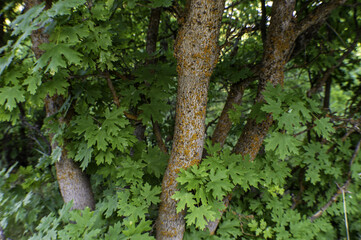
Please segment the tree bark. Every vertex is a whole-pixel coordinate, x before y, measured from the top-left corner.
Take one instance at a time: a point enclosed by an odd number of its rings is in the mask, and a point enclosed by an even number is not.
[[[153,55],[156,51],[156,47],[158,35],[159,27],[161,12],[161,8],[155,8],[151,10],[151,13],[148,28],[146,42],[146,51],[150,58],[146,61],[146,64],[154,64],[158,61],[157,60],[154,56],[150,56]],[[154,133],[157,144],[160,149],[163,153],[168,154],[168,151],[165,145],[161,135],[161,130],[158,121],[153,121],[152,119],[153,134]]]
[[[234,109],[233,104],[240,105],[243,97],[244,91],[248,84],[248,82],[247,82],[241,81],[243,82],[238,82],[232,85],[229,92],[226,102],[219,119],[218,120],[217,124],[212,136],[212,144],[214,144],[219,143],[221,147],[223,147],[229,132],[232,126],[232,123],[229,117],[228,113],[229,111]]]
[[[296,35],[292,34],[293,26],[293,13],[295,4],[295,0],[287,1],[277,0],[273,2],[271,20],[267,35],[266,42],[264,48],[264,52],[260,74],[258,93],[256,98],[256,102],[260,102],[264,101],[262,94],[262,92],[268,82],[274,85],[283,84],[284,77],[284,73],[283,69],[294,41],[296,40]],[[234,148],[234,152],[243,156],[249,155],[251,161],[255,158],[272,123],[272,118],[271,114],[268,114],[265,121],[258,123],[253,119],[248,119],[246,126]]]
[[[93,210],[95,209],[95,203],[93,194],[89,180],[85,173],[81,171],[78,165],[75,164],[72,159],[68,158],[65,146],[62,146],[62,153],[59,161],[55,163],[57,178],[62,197],[65,203],[73,201],[72,209],[83,209],[87,206]],[[63,97],[58,95],[55,95],[51,97],[47,96],[44,101],[45,103],[46,116],[49,117],[57,114],[64,102]],[[37,59],[40,58],[43,52],[39,47],[42,44],[48,42],[48,35],[43,33],[43,29],[39,29],[31,34],[32,45],[32,49]],[[28,7],[30,8],[43,2],[39,0],[30,0],[26,2]],[[52,142],[51,147],[53,151],[60,145],[55,141],[53,141],[53,134],[49,135],[50,142]],[[67,119],[61,116],[58,120],[60,124],[67,124]],[[46,9],[50,7],[51,3],[47,1],[46,4]]]
[[[161,204],[157,221],[157,239],[182,239],[185,229],[184,212],[176,213],[176,201],[171,198],[177,189],[177,183],[176,179],[180,170],[191,166],[200,162],[202,155],[205,133],[205,120],[207,100],[208,88],[210,77],[217,62],[219,53],[218,38],[222,15],[224,7],[224,1],[212,0],[194,0],[188,2],[186,12],[185,20],[179,31],[176,42],[175,49],[175,55],[177,59],[178,83],[175,130],[172,150],[168,165],[162,183]]]

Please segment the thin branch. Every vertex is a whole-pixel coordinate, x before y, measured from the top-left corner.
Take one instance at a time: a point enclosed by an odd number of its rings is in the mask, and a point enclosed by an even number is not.
[[[168,151],[163,141],[161,134],[161,132],[158,121],[153,121],[152,119],[153,131],[153,132],[155,136],[157,144],[160,149],[163,153],[168,154]]]
[[[329,27],[339,39],[346,48],[347,46],[347,44],[345,42],[335,29],[326,21],[327,28],[328,27]]]
[[[114,86],[111,80],[109,72],[107,72],[109,71],[105,72],[105,76],[107,80],[108,86],[112,94],[114,103],[115,103],[118,108],[120,107],[120,102],[115,90]]]
[[[311,26],[316,24],[320,22],[326,18],[334,9],[343,4],[347,1],[345,0],[333,0],[326,3],[324,3],[315,8],[314,10],[303,19],[297,23],[296,24],[296,34],[299,35],[301,34]]]
[[[346,190],[348,187],[350,183],[350,180],[347,180],[344,185],[340,188],[339,189],[331,198],[322,208],[309,218],[311,221],[312,222],[316,219],[322,216],[323,213],[335,202],[336,202],[339,195],[342,194],[342,190]]]

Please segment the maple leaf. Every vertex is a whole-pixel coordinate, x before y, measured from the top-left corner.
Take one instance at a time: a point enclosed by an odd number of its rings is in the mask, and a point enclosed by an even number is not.
[[[17,102],[18,103],[25,101],[24,92],[21,88],[20,90],[20,86],[16,86],[12,87],[4,87],[0,89],[0,105],[4,105],[5,103],[5,109],[7,109],[10,111],[11,111],[17,106]]]
[[[86,143],[84,142],[82,143],[81,143],[79,147],[76,155],[75,158],[76,161],[81,161],[81,163],[80,167],[84,170],[88,165],[91,160],[92,152],[93,152],[93,148],[88,148]]]
[[[118,222],[112,226],[110,226],[106,235],[105,236],[105,240],[110,240],[117,239],[119,236],[122,229],[121,227],[122,227],[120,222]]]
[[[106,163],[110,164],[112,163],[115,156],[114,155],[111,151],[105,151],[107,152],[102,151],[101,150],[95,158],[97,165],[99,165],[105,162]]]
[[[307,108],[305,106],[302,102],[298,101],[296,102],[295,102],[290,105],[290,109],[291,109],[296,112],[300,115],[302,115],[305,120],[308,121],[312,119],[311,114],[310,116],[311,111]]]
[[[45,43],[40,46],[41,49],[46,51],[42,55],[37,61],[35,66],[33,72],[37,72],[41,68],[46,66],[45,72],[51,71],[51,73],[57,73],[59,68],[65,68],[71,64],[79,65],[82,59],[82,54],[70,48],[70,44],[59,43],[61,44],[49,43]],[[67,60],[68,64],[64,61]]]
[[[108,144],[107,140],[109,139],[107,134],[105,130],[104,132],[101,128],[94,132],[92,137],[88,139],[88,144],[91,146],[96,145],[98,150],[101,150],[106,151],[107,149]]]
[[[30,94],[34,95],[35,94],[37,89],[41,84],[42,83],[40,74],[35,74],[30,76],[29,76],[24,80],[23,85],[26,86],[27,84],[27,91],[31,93]]]
[[[158,195],[161,193],[161,187],[157,186],[152,187],[150,184],[146,183],[142,187],[141,195],[144,197],[145,202],[149,204],[150,205],[151,203],[156,204],[160,202],[160,199]]]
[[[53,4],[51,8],[47,12],[47,14],[49,17],[53,17],[61,15],[70,15],[71,13],[71,9],[72,9],[84,4],[87,1],[85,0],[60,0]]]
[[[185,184],[187,190],[195,190],[201,188],[204,184],[206,180],[205,177],[209,176],[208,175],[205,170],[205,168],[201,166],[194,165],[189,168],[192,171],[187,171],[183,169],[182,168],[177,179],[177,181],[181,184]]]
[[[163,174],[166,168],[168,161],[169,156],[161,151],[158,147],[153,147],[155,148],[150,148],[149,147],[148,152],[144,151],[142,153],[142,158],[147,164],[147,171],[152,174],[154,174],[158,179]]]
[[[114,213],[112,212],[115,212],[117,208],[117,198],[112,196],[107,196],[106,199],[105,203],[106,205],[106,209],[107,209],[105,213],[105,217],[108,218]]]
[[[216,217],[216,215],[214,211],[212,211],[210,206],[208,205],[202,205],[199,207],[194,208],[190,213],[189,212],[185,218],[187,221],[187,223],[188,225],[195,224],[197,228],[203,230],[207,224],[207,221],[214,221]]]
[[[316,125],[314,128],[315,131],[319,137],[322,137],[328,140],[329,139],[331,134],[335,132],[335,130],[332,125],[329,118],[327,117],[319,119],[318,119],[314,122]]]
[[[178,213],[185,209],[187,205],[188,208],[194,208],[194,206],[197,202],[195,201],[194,196],[193,194],[186,191],[187,190],[181,189],[183,190],[177,191],[173,194],[171,198],[177,201],[178,201],[176,209]]]
[[[207,191],[211,191],[214,198],[217,199],[222,199],[227,192],[232,190],[234,186],[230,181],[229,179],[226,171],[219,171],[215,172],[215,170],[211,169],[209,177],[211,181],[207,183],[206,187]]]
[[[240,228],[240,223],[236,221],[227,219],[228,220],[223,221],[222,223],[217,230],[217,234],[218,234],[221,236],[228,236],[232,239],[237,239],[237,236],[239,236],[243,233],[242,232]]]
[[[124,221],[124,226],[128,228],[122,232],[127,236],[131,236],[131,239],[137,239],[141,240],[145,239],[149,239],[149,235],[148,238],[144,235],[139,235],[143,232],[149,231],[153,228],[151,227],[152,221],[142,219],[136,226],[136,222],[130,221],[131,220]],[[133,237],[136,236],[135,238]]]
[[[291,154],[292,153],[297,154],[299,150],[298,151],[298,147],[301,143],[296,139],[292,136],[278,132],[273,132],[270,136],[270,137],[265,140],[266,144],[265,146],[265,150],[268,151],[270,150],[275,152],[282,160],[287,156]]]
[[[288,131],[293,131],[295,127],[296,128],[300,126],[301,119],[297,112],[293,111],[292,111],[285,113],[280,116],[277,118],[278,122],[278,129],[284,129]]]
[[[261,107],[261,110],[268,113],[272,113],[275,118],[276,120],[277,118],[277,117],[281,115],[284,111],[281,106],[282,104],[283,103],[278,100],[276,101],[272,99],[268,99],[266,104]]]

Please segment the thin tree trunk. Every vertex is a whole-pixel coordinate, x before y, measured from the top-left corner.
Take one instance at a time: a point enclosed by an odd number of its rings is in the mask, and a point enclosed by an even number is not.
[[[245,88],[248,86],[248,82],[246,82],[242,81],[234,84],[233,83],[231,87],[226,102],[219,119],[218,120],[217,124],[212,136],[212,144],[214,144],[219,143],[221,147],[223,146],[225,142],[232,125],[228,112],[234,109],[233,104],[239,105],[241,104]]]
[[[57,178],[62,197],[65,203],[73,201],[73,205],[72,209],[83,209],[88,207],[94,210],[95,208],[95,203],[93,194],[89,180],[85,173],[81,171],[78,165],[75,164],[72,159],[68,158],[65,146],[62,146],[62,152],[60,160],[55,163]],[[32,48],[37,59],[40,58],[43,52],[39,47],[42,44],[48,42],[48,35],[43,33],[43,29],[39,29],[31,34]],[[47,96],[44,101],[45,102],[46,116],[48,117],[52,116],[58,112],[64,102],[63,97],[58,95],[55,95],[51,97]],[[30,0],[26,2],[28,9],[43,2],[39,0]],[[50,142],[52,142],[51,146],[53,151],[59,147],[58,143],[53,141],[53,134],[49,135]],[[61,116],[58,120],[60,124],[67,124],[67,119]],[[46,4],[46,9],[51,6],[51,2],[47,1]]]
[[[148,28],[146,42],[146,50],[147,54],[152,57],[146,61],[146,64],[154,64],[158,61],[157,60],[154,56],[152,56],[156,51],[156,47],[158,35],[159,27],[161,12],[161,8],[155,8],[151,10],[151,13]],[[153,121],[152,119],[153,134],[154,133],[157,144],[160,149],[160,150],[166,154],[168,154],[168,151],[165,145],[161,135],[161,130],[158,121]]]
[[[171,198],[177,189],[177,183],[176,179],[180,170],[187,168],[200,162],[202,155],[204,141],[205,119],[209,79],[217,62],[219,53],[218,38],[222,15],[224,7],[224,1],[212,0],[196,0],[188,2],[186,12],[185,20],[179,31],[176,42],[175,53],[177,59],[178,83],[175,130],[172,150],[168,166],[165,173],[162,184],[161,204],[157,221],[157,239],[182,239],[185,229],[184,212],[176,213],[176,201]]]

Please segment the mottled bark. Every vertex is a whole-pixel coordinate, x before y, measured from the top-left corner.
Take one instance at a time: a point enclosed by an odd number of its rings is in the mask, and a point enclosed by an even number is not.
[[[268,82],[274,85],[283,84],[284,77],[284,73],[283,69],[290,51],[294,42],[297,37],[293,30],[293,13],[295,4],[295,0],[288,1],[276,0],[273,4],[271,19],[270,25],[267,34],[266,42],[264,48],[264,52],[260,74],[260,78],[258,92],[256,99],[256,102],[262,102],[263,100],[262,92]],[[234,152],[244,156],[249,155],[251,160],[255,158],[272,123],[272,116],[268,114],[265,121],[258,123],[253,119],[248,119],[246,126],[234,148]]]
[[[176,114],[175,130],[172,150],[168,166],[165,172],[162,184],[161,204],[157,221],[157,239],[182,239],[185,227],[184,218],[184,212],[176,213],[176,201],[171,198],[177,189],[177,183],[176,179],[180,169],[189,167],[200,162],[202,155],[204,140],[205,120],[208,88],[208,84],[219,55],[218,38],[222,15],[224,7],[224,1],[212,0],[195,0],[188,2],[185,20],[179,31],[176,42],[175,49],[175,55],[177,59],[178,83]]]
[[[156,51],[156,46],[158,35],[159,27],[161,12],[161,8],[155,8],[151,10],[151,13],[149,21],[147,34],[146,43],[146,51],[148,55],[153,55]],[[151,57],[148,61],[147,64],[151,64],[155,63],[156,58]]]
[[[93,194],[89,180],[85,173],[74,163],[72,159],[68,158],[65,146],[62,146],[62,154],[59,161],[55,163],[57,178],[62,197],[65,203],[73,201],[73,205],[72,209],[83,209],[87,207],[94,209],[95,205]],[[45,102],[46,116],[49,117],[57,114],[64,102],[62,96],[55,95],[51,97],[47,96],[44,101]],[[48,35],[43,33],[43,29],[39,29],[31,34],[32,48],[37,59],[40,58],[43,52],[39,47],[42,44],[48,42]],[[41,3],[43,1],[37,0],[28,0],[26,3],[29,8]],[[49,134],[52,150],[54,150],[59,146],[57,141],[53,141],[53,135]],[[66,124],[68,119],[61,117],[58,120],[60,124]],[[51,4],[48,0],[46,3],[46,8],[50,8]]]

